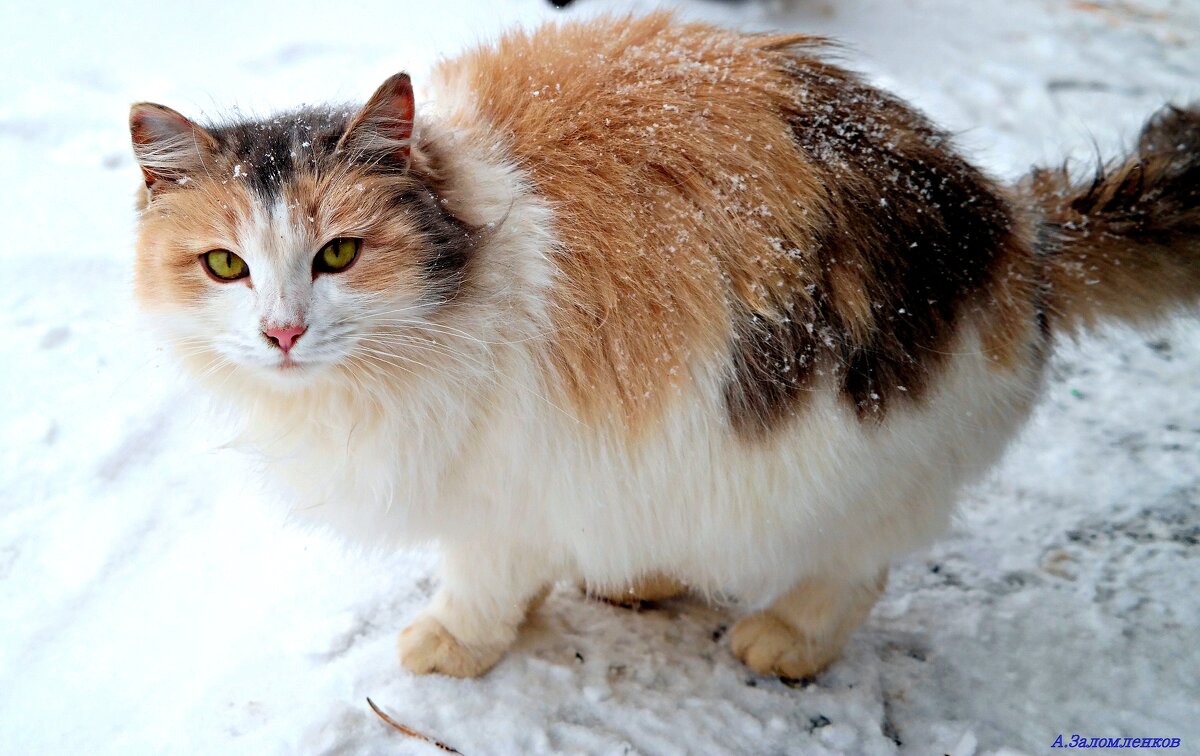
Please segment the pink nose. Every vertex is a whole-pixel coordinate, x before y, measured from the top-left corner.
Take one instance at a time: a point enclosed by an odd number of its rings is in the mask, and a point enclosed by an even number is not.
[[[302,326],[279,326],[281,327],[267,328],[262,331],[266,337],[286,353],[288,353],[300,336],[306,331],[306,327]]]

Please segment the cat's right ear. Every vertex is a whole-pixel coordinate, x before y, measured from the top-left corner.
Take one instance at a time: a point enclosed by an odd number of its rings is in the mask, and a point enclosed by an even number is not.
[[[208,132],[171,108],[151,103],[136,103],[131,108],[129,122],[134,154],[143,174],[148,190],[153,191],[159,182],[177,182],[202,169],[206,157],[216,149],[216,141]]]

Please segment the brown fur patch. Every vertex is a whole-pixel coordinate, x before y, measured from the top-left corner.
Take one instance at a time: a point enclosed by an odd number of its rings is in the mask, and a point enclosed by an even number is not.
[[[815,59],[796,54],[786,65],[798,88],[797,102],[787,115],[803,154],[823,173],[823,191],[812,210],[824,218],[813,258],[823,275],[815,307],[804,316],[803,327],[824,335],[815,370],[831,374],[861,417],[881,417],[896,399],[917,400],[922,398],[968,315],[988,333],[995,327],[997,284],[1029,260],[1028,249],[1014,232],[1014,214],[996,187],[951,150],[948,138],[896,99],[869,87],[847,73]],[[1033,315],[1028,290],[1011,292],[1016,318]],[[1017,337],[991,338],[992,348],[1008,353]],[[772,417],[752,418],[769,429]]]

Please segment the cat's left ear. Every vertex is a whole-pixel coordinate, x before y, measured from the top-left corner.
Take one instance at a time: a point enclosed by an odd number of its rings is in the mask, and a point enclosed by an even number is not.
[[[408,166],[415,108],[411,81],[406,73],[398,73],[385,81],[376,91],[367,103],[354,117],[338,144],[337,149],[373,155],[388,155],[401,165]]]

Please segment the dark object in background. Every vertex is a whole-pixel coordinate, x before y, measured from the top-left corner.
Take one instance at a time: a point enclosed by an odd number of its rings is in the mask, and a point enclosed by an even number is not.
[[[558,8],[563,8],[567,6],[573,2],[573,0],[550,0],[551,4]]]

